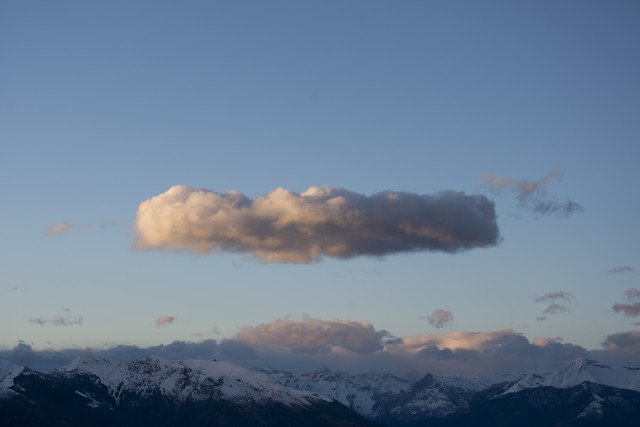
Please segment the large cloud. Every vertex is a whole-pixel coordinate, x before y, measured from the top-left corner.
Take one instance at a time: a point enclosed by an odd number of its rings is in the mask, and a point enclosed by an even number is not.
[[[484,196],[445,191],[432,195],[388,191],[369,196],[348,191],[341,188],[313,187],[300,194],[281,188],[253,200],[236,191],[221,194],[205,189],[198,189],[187,186],[174,186],[164,193],[143,202],[139,206],[135,222],[136,238],[133,247],[138,250],[186,250],[205,255],[214,250],[249,253],[265,262],[310,263],[323,257],[348,258],[361,255],[378,256],[395,253],[417,251],[439,251],[453,253],[474,248],[496,245],[499,239],[494,203]]]
[[[383,339],[391,337],[387,331],[376,331],[372,325],[366,321],[359,322],[337,319],[326,321],[311,318],[307,315],[303,315],[302,320],[293,320],[289,318],[277,319],[267,324],[262,324],[255,327],[245,326],[237,336],[238,340],[245,342],[255,348],[262,348],[275,346],[289,348],[295,351],[312,353],[321,352],[325,353],[337,348],[358,353],[369,353],[382,350],[384,346]]]

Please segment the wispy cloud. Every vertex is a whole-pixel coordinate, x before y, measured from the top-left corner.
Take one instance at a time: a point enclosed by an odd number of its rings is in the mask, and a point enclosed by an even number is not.
[[[489,172],[480,175],[478,178],[494,189],[508,189],[515,193],[520,205],[524,208],[540,216],[554,215],[560,217],[568,217],[574,213],[584,211],[584,208],[579,204],[570,200],[560,201],[550,198],[547,194],[547,188],[552,180],[561,173],[558,169],[554,169],[543,178],[537,181],[519,181]]]
[[[156,323],[156,327],[158,327],[167,326],[175,321],[175,317],[165,315],[157,318]]]
[[[559,301],[564,301],[569,304],[573,303],[574,297],[572,294],[562,291],[557,291],[559,292],[548,293],[542,296],[535,296],[533,300],[537,303],[546,302],[550,302],[546,309],[543,311],[542,315],[537,318],[538,321],[542,321],[547,319],[546,315],[551,314],[557,314],[566,312],[571,310],[567,305],[556,302]]]
[[[633,270],[633,268],[629,266],[623,265],[622,266],[618,266],[610,268],[607,272],[608,273],[613,274],[617,274],[634,271]]]
[[[543,314],[552,314],[561,313],[569,311],[568,307],[564,305],[555,303],[551,303],[544,311]]]
[[[81,229],[86,227],[86,224],[74,224],[67,222],[55,222],[44,235],[49,237],[53,236],[60,235],[70,230],[77,229]]]
[[[616,312],[622,312],[626,315],[636,317],[640,315],[640,291],[636,288],[632,288],[625,291],[625,295],[627,299],[632,302],[629,304],[621,303],[617,303],[612,306],[612,309]]]
[[[361,255],[380,256],[396,253],[422,251],[436,251],[454,253],[466,250],[496,245],[499,239],[494,203],[484,196],[445,191],[431,195],[388,191],[369,196],[348,191],[341,188],[313,187],[300,194],[280,188],[253,200],[236,191],[221,194],[205,189],[198,189],[187,186],[174,186],[166,192],[141,203],[136,214],[134,248],[138,250],[184,250],[206,255],[214,250],[249,253],[266,263],[310,263],[325,257],[346,259]]]
[[[631,304],[615,303],[612,307],[615,312],[622,312],[629,316],[636,317],[640,314],[640,302],[636,302]]]
[[[625,295],[627,298],[627,299],[632,301],[635,300],[640,300],[640,290],[639,290],[636,288],[632,288],[625,291]]]
[[[125,223],[116,217],[115,219],[111,219],[103,222],[99,225],[101,231],[103,231],[107,229],[119,226]]]
[[[82,316],[72,315],[70,308],[63,308],[65,314],[57,316],[56,317],[47,319],[43,318],[31,318],[29,321],[32,323],[38,324],[42,326],[49,324],[56,326],[62,326],[81,325],[83,320]]]
[[[562,291],[552,293],[548,293],[542,296],[535,296],[534,299],[535,302],[543,302],[551,300],[551,301],[564,300],[568,302],[572,302],[574,298],[572,294]]]
[[[428,320],[431,326],[435,327],[436,329],[440,329],[448,324],[453,320],[453,316],[452,312],[440,309],[433,310],[432,316],[426,316],[420,317]]]

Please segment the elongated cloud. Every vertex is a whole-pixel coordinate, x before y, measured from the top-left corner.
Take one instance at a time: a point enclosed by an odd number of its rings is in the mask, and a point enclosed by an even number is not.
[[[431,316],[426,317],[430,324],[437,329],[439,329],[443,327],[453,320],[453,315],[451,311],[442,310],[440,309],[435,309]]]
[[[171,316],[165,315],[164,316],[160,316],[156,321],[156,327],[166,326],[174,322],[175,318]]]
[[[632,300],[636,300],[636,299],[640,300],[640,290],[639,290],[636,288],[631,288],[624,292],[627,298],[627,299]]]
[[[468,195],[459,192],[447,191],[431,195],[389,191],[367,196],[338,188],[312,187],[300,194],[280,188],[253,200],[234,190],[224,194],[186,186],[174,186],[164,193],[141,203],[136,214],[134,248],[138,250],[184,250],[206,255],[214,250],[249,253],[265,262],[306,263],[317,261],[323,256],[346,259],[361,255],[380,256],[396,253],[419,251],[437,251],[454,253],[475,248],[497,245],[499,238],[494,203],[482,195]]]
[[[542,302],[550,300],[553,301],[560,300],[564,300],[568,302],[572,302],[574,298],[572,294],[562,291],[552,293],[548,293],[540,297],[538,296],[534,297],[534,302]]]
[[[569,311],[568,307],[564,305],[555,303],[551,303],[544,311],[543,314],[552,314],[561,313]]]
[[[57,316],[53,318],[48,319],[38,318],[31,318],[29,321],[32,323],[38,324],[42,326],[49,324],[56,326],[62,326],[81,325],[83,320],[82,316],[72,315],[70,308],[63,308],[66,314]]]
[[[618,303],[614,304],[612,308],[616,312],[622,312],[629,316],[636,317],[640,315],[640,302],[634,302],[636,303],[628,304]]]
[[[519,202],[521,206],[534,213],[541,216],[554,215],[560,217],[568,217],[574,213],[584,211],[584,208],[579,204],[568,199],[565,201],[558,201],[547,196],[547,188],[554,177],[558,176],[561,172],[557,169],[553,169],[550,173],[540,180],[536,181],[519,181],[504,177],[490,172],[480,175],[479,179],[483,181],[491,187],[497,189],[509,189],[516,193]]]
[[[199,343],[176,341],[170,344],[143,348],[130,345],[121,345],[106,349],[90,349],[95,356],[122,362],[154,355],[170,359],[187,359],[228,360],[249,368],[258,366],[303,372],[328,367],[348,372],[367,372],[371,370],[405,376],[408,371],[446,375],[483,375],[500,372],[562,368],[578,357],[589,357],[590,353],[584,348],[576,345],[559,343],[559,338],[537,339],[532,343],[520,334],[510,329],[496,331],[417,335],[404,338],[394,338],[385,331],[376,330],[369,322],[356,322],[338,319],[323,321],[303,316],[303,320],[280,319],[266,325],[245,328],[236,338],[219,340],[206,340]],[[34,349],[22,342],[12,350],[0,350],[0,366],[4,360],[38,369],[49,370],[60,367],[89,350],[85,349]],[[632,353],[639,341],[634,332],[607,337],[609,342],[602,344],[612,350],[597,350],[592,358],[605,362],[611,356],[617,357],[622,352]],[[637,359],[633,359],[631,366],[637,365]]]
[[[77,229],[81,229],[87,226],[84,224],[74,224],[67,222],[55,222],[44,235],[49,237],[59,235],[64,233],[70,230]]]
[[[640,291],[636,288],[632,288],[624,292],[629,301],[639,300],[630,304],[621,303],[617,303],[612,306],[612,309],[616,312],[622,312],[626,315],[634,317],[640,316]]]
[[[268,324],[262,324],[255,327],[245,326],[237,336],[238,340],[245,342],[255,348],[262,348],[275,346],[289,348],[295,351],[311,353],[322,352],[330,352],[334,347],[358,353],[369,353],[381,350],[384,346],[383,339],[391,336],[387,331],[376,331],[370,323],[365,321],[358,322],[336,319],[325,321],[311,318],[307,315],[303,315],[302,320],[292,320],[288,318],[277,319]]]
[[[630,356],[640,356],[640,331],[636,330],[626,332],[613,334],[606,337],[605,341],[602,344],[606,349],[626,354]]]
[[[623,265],[621,266],[613,267],[606,271],[608,272],[606,273],[617,274],[633,271],[633,268],[629,266]]]

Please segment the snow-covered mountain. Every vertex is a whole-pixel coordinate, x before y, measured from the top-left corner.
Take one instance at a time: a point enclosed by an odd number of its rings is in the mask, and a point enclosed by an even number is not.
[[[286,387],[262,373],[248,370],[227,362],[196,360],[170,361],[155,356],[127,363],[116,363],[86,355],[60,370],[50,373],[43,373],[24,368],[5,366],[0,369],[0,426],[64,426],[71,425],[114,426],[154,425],[175,426],[198,426],[202,425],[223,426],[249,425],[262,426],[278,425],[289,426],[371,426],[376,425],[329,397]]]
[[[640,368],[624,367],[616,367],[603,364],[594,360],[579,358],[571,364],[559,371],[545,374],[529,374],[525,375],[513,384],[505,393],[513,393],[526,389],[544,386],[549,386],[557,388],[569,388],[587,382],[619,388],[640,391]]]
[[[328,397],[320,396],[309,392],[286,387],[262,373],[248,370],[228,362],[220,361],[196,360],[170,361],[155,356],[127,363],[115,363],[105,359],[100,360],[91,355],[87,354],[58,371],[60,375],[75,375],[79,373],[94,375],[106,386],[117,402],[126,394],[145,396],[159,393],[165,396],[183,401],[187,399],[196,400],[205,400],[212,397],[238,403],[260,403],[276,401],[288,405],[308,406],[320,400],[331,401]]]
[[[25,369],[9,362],[0,362],[0,399],[4,396],[9,396],[15,393],[10,387],[13,385],[13,379],[17,376]]]
[[[370,419],[385,422],[391,419],[408,421],[428,417],[441,417],[465,407],[468,398],[475,393],[485,389],[494,384],[509,381],[516,381],[526,374],[496,374],[491,376],[470,378],[459,376],[442,377],[429,374],[422,376],[412,373],[404,377],[372,372],[359,374],[352,374],[332,371],[326,368],[310,373],[293,373],[269,368],[260,370],[275,380],[286,386],[330,397]]]
[[[580,358],[559,371],[543,373],[513,373],[505,374],[497,373],[489,376],[469,378],[460,376],[442,377],[428,374],[422,378],[415,376],[399,377],[387,374],[369,373],[356,375],[323,369],[309,373],[294,373],[265,368],[261,371],[286,386],[330,397],[368,418],[383,423],[412,422],[422,419],[443,417],[468,410],[470,401],[479,397],[484,392],[480,400],[487,398],[497,399],[526,390],[543,387],[566,389],[580,385],[586,382],[614,388],[640,391],[640,369],[636,368],[608,366],[592,360]],[[599,398],[588,404],[596,408]],[[546,394],[554,394],[553,389]]]
[[[640,368],[613,367],[588,359],[579,359],[557,372],[503,374],[474,378],[409,374],[404,377],[378,373],[350,374],[323,369],[305,374],[266,369],[247,370],[228,362],[196,360],[170,361],[155,356],[127,363],[116,363],[87,354],[58,371],[44,373],[6,363],[0,365],[0,424],[9,426],[112,425],[178,425],[183,426],[216,425],[343,426],[404,425],[555,425],[561,423],[573,425],[640,425]]]

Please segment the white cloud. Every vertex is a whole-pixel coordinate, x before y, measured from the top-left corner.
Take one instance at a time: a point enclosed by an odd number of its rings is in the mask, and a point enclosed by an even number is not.
[[[484,196],[447,191],[431,195],[389,191],[368,196],[351,192],[340,188],[312,187],[300,194],[280,188],[253,200],[236,191],[220,194],[209,190],[175,185],[165,193],[140,203],[135,222],[136,238],[133,247],[138,250],[184,250],[206,255],[213,250],[250,253],[264,262],[307,263],[318,261],[321,257],[348,258],[362,255],[379,256],[395,253],[418,251],[439,251],[453,253],[465,250],[496,245],[499,239],[494,204]]]

